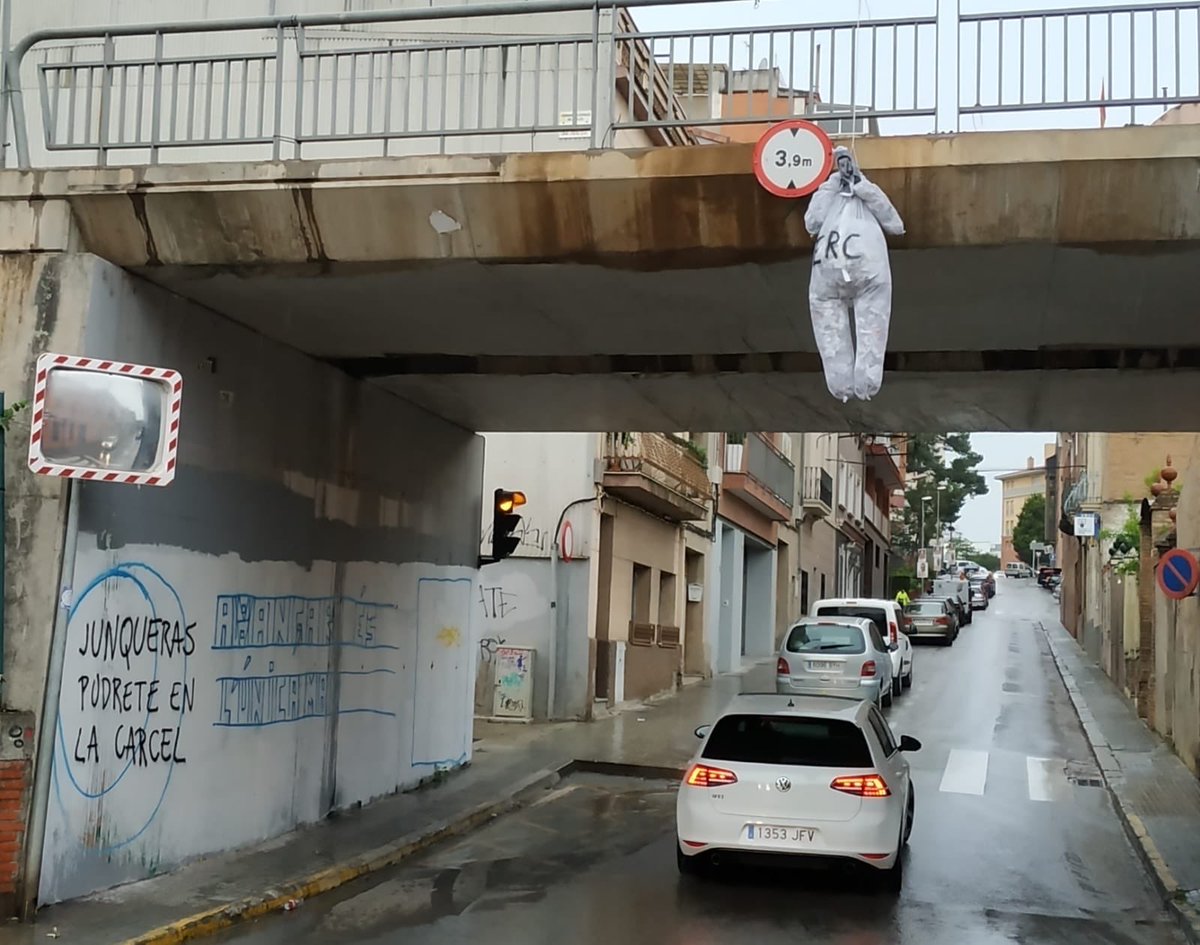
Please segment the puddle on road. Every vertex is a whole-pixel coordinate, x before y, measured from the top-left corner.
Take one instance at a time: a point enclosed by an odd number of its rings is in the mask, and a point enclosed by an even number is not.
[[[334,942],[393,929],[425,925],[472,909],[489,911],[541,900],[556,883],[583,873],[604,861],[629,855],[672,831],[676,787],[672,783],[582,773],[565,779],[551,794],[464,837],[435,848],[379,878],[366,878],[333,895],[333,904],[315,903],[306,923]]]

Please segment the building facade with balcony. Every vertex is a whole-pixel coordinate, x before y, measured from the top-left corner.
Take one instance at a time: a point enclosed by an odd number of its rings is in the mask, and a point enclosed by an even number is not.
[[[486,434],[483,554],[490,550],[491,495],[496,488],[522,490],[528,498],[517,534],[522,540],[513,556],[482,568],[480,588],[481,630],[476,688],[476,715],[490,716],[498,681],[492,668],[499,647],[526,647],[533,650],[533,718],[590,718],[598,703],[611,704],[642,699],[675,688],[685,671],[704,676],[710,669],[712,647],[706,639],[707,584],[715,488],[708,469],[707,437],[657,433],[559,434]]]
[[[715,613],[713,669],[718,672],[739,671],[747,662],[768,657],[774,652],[780,628],[794,614],[796,532],[794,525],[797,473],[792,457],[792,437],[787,433],[725,433],[715,437],[721,461],[721,482],[712,552],[714,557],[719,605]]]

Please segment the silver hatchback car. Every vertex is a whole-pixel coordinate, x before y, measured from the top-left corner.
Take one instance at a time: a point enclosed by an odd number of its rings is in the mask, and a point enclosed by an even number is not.
[[[867,618],[837,617],[806,617],[793,625],[784,639],[777,663],[777,692],[783,694],[837,696],[861,699],[883,707],[892,703],[892,664],[889,650],[873,621]]]

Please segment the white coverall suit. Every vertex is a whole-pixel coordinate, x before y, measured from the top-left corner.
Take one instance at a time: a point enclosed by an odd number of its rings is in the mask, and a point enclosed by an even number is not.
[[[839,147],[834,150],[835,170],[813,195],[805,215],[805,226],[815,240],[809,290],[810,311],[816,343],[823,362],[826,381],[832,395],[845,402],[852,396],[868,401],[881,387],[891,308],[892,282],[885,233],[902,236],[905,225],[882,189],[865,179],[847,148]],[[853,339],[849,322],[851,308],[855,316]]]

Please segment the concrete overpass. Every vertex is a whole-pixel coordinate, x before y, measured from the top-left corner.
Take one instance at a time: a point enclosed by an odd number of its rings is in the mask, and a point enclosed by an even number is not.
[[[809,238],[802,225],[803,202],[774,198],[759,188],[750,171],[750,147],[737,145],[646,150],[5,172],[1,208],[8,249],[84,249],[272,337],[368,379],[470,429],[963,429],[1192,429],[1192,412],[1163,405],[1193,403],[1200,392],[1200,321],[1195,288],[1200,265],[1200,125],[861,139],[856,148],[864,169],[891,195],[909,231],[893,244],[895,306],[885,393],[871,405],[837,405],[824,389],[806,309]]]

